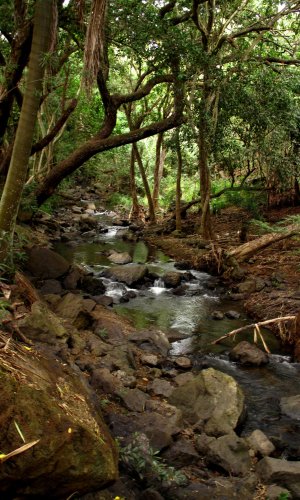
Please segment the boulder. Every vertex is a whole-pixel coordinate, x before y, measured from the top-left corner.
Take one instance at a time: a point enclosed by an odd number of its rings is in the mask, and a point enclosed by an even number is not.
[[[104,272],[105,276],[114,280],[117,281],[123,282],[130,286],[142,281],[148,272],[146,265],[136,264],[128,264],[121,267],[117,266],[114,266]]]
[[[118,393],[119,398],[123,401],[124,405],[131,411],[139,412],[143,412],[145,409],[145,405],[148,398],[149,400],[149,395],[145,394],[144,392],[137,388],[133,389],[124,389]]]
[[[180,438],[180,439],[171,445],[162,455],[163,459],[167,461],[167,463],[174,467],[179,468],[196,464],[200,461],[200,457],[191,441],[184,438]]]
[[[249,452],[249,448],[244,438],[239,438],[233,431],[230,434],[222,436],[213,440],[208,444],[208,448],[205,460],[207,464],[216,465],[222,468],[229,474],[235,476],[245,476],[250,472],[251,462]]]
[[[236,381],[230,376],[212,368],[208,368],[195,377],[191,380],[174,389],[169,399],[169,403],[181,409],[184,417],[191,424],[198,424],[204,431],[207,435],[220,436],[230,433],[241,421],[244,415],[244,394]]]
[[[62,256],[55,252],[47,248],[43,247],[33,247],[27,251],[28,258],[25,267],[32,275],[38,277],[42,279],[55,279],[59,278],[68,272],[70,265]]]
[[[140,348],[153,353],[158,353],[166,356],[170,348],[170,344],[165,333],[160,331],[154,331],[150,330],[148,331],[138,331],[131,334],[129,338],[130,341],[136,343]]]
[[[280,400],[280,404],[281,412],[291,418],[295,420],[300,420],[300,394],[292,396],[284,397],[283,396]]]
[[[64,291],[63,290],[61,283],[57,280],[53,279],[49,279],[44,281],[42,286],[39,288],[39,292],[43,295],[54,294],[60,294]]]
[[[20,356],[16,350],[11,356],[13,362],[10,370],[8,370],[9,357],[5,366],[1,366],[0,373],[1,424],[0,431],[0,442],[1,452],[8,454],[23,445],[15,426],[16,422],[24,435],[27,443],[38,441],[33,447],[12,457],[1,464],[0,473],[0,498],[67,498],[76,491],[80,496],[91,491],[99,490],[117,478],[118,472],[117,450],[105,424],[96,409],[90,395],[79,376],[66,367],[61,365],[53,358],[37,357],[33,350]],[[14,369],[16,362],[18,366],[18,372]]]
[[[85,299],[81,296],[76,294],[69,293],[68,292],[56,306],[55,311],[58,315],[71,321],[73,325],[77,328],[82,329],[86,328],[91,325],[93,319],[91,315],[92,310],[95,308],[96,304],[93,300],[89,299]]]
[[[44,342],[48,344],[55,345],[59,342],[64,344],[67,340],[69,335],[66,329],[62,324],[62,320],[49,310],[46,304],[42,302],[37,301],[32,304],[31,312],[18,322],[18,325],[21,331],[29,338],[40,342]]]
[[[155,394],[153,395],[159,395],[165,397],[169,397],[173,391],[174,388],[175,387],[171,385],[171,383],[163,379],[156,379],[149,385],[149,389]]]
[[[259,366],[269,363],[269,358],[267,354],[261,350],[256,346],[246,341],[242,341],[233,348],[229,354],[229,358],[234,361],[237,361],[243,364]]]
[[[182,274],[178,272],[174,271],[168,271],[168,272],[164,274],[162,278],[166,287],[169,288],[173,288],[178,287],[181,283],[182,278]]]
[[[120,253],[113,250],[112,250],[108,258],[109,261],[115,264],[124,265],[132,262],[132,258],[128,252],[126,252]]]
[[[180,368],[183,369],[190,369],[192,366],[192,362],[189,357],[184,356],[180,356],[176,358],[175,359],[175,365]]]
[[[240,313],[234,310],[230,310],[225,312],[225,316],[230,319],[239,319],[240,317]]]
[[[257,430],[253,431],[250,436],[249,435],[246,439],[251,449],[263,456],[268,456],[275,451],[275,447],[271,441],[268,438],[261,430],[257,429]]]
[[[256,471],[262,482],[268,484],[276,484],[286,488],[293,493],[292,498],[300,498],[300,461],[288,461],[269,457],[265,457],[260,461],[259,461],[256,467]]]
[[[92,275],[85,275],[81,278],[80,283],[80,289],[84,291],[91,295],[97,295],[105,293],[105,287],[102,282],[102,280]]]
[[[223,312],[218,310],[213,310],[211,314],[211,318],[215,320],[223,320],[224,318],[224,314]]]

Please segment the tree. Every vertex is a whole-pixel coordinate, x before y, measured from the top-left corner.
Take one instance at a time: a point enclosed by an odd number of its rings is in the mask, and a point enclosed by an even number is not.
[[[23,189],[26,180],[28,165],[37,113],[39,106],[45,68],[43,58],[49,49],[52,34],[51,29],[53,22],[53,15],[54,5],[53,0],[38,0],[35,7],[33,35],[29,61],[29,66],[25,92],[19,121],[10,164],[8,174],[2,195],[0,205],[0,257],[2,261],[6,260],[12,243],[15,224]]]

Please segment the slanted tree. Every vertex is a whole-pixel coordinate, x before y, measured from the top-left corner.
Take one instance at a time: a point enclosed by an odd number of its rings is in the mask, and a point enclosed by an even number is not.
[[[53,36],[52,29],[54,17],[53,13],[55,5],[53,0],[38,0],[35,5],[34,24],[32,43],[30,53],[28,73],[22,107],[7,178],[3,191],[0,204],[0,260],[6,261],[12,244],[15,224],[23,189],[26,179],[28,168],[28,162],[30,154],[37,114],[40,102],[45,66],[42,59],[49,50],[52,37]]]

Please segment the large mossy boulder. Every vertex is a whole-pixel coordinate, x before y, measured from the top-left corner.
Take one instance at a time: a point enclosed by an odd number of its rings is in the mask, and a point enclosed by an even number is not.
[[[245,413],[244,406],[244,395],[242,390],[233,377],[212,368],[208,368],[192,379],[174,390],[169,399],[169,403],[182,410],[183,416],[190,424],[198,424],[206,434],[214,436],[221,436],[229,433],[236,428],[241,421]]]
[[[10,343],[10,350],[0,356],[0,394],[1,408],[0,449],[2,454],[7,454],[23,446],[19,428],[27,443],[39,440],[33,447],[8,459],[1,464],[0,473],[0,497],[4,499],[21,498],[46,498],[65,499],[75,493],[80,495],[103,488],[117,478],[117,453],[115,445],[83,382],[79,373],[75,374],[54,359],[47,359],[27,350],[20,354],[21,347],[15,348]]]

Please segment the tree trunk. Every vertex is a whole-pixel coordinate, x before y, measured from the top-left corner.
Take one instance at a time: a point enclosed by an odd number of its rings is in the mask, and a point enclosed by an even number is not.
[[[132,206],[130,214],[130,220],[135,220],[139,219],[140,215],[140,209],[138,201],[136,185],[135,176],[135,155],[134,148],[133,145],[131,149],[130,170],[130,185],[132,201]]]
[[[228,252],[227,255],[229,257],[233,257],[240,262],[252,257],[254,255],[259,251],[277,242],[287,238],[295,235],[300,234],[300,228],[299,224],[294,224],[286,227],[284,232],[266,234],[260,237],[246,243]]]
[[[133,146],[135,157],[137,161],[143,182],[144,187],[148,203],[149,218],[150,224],[154,224],[156,223],[156,219],[153,202],[149,185],[148,181],[141,156],[136,143],[134,143]]]
[[[154,210],[156,211],[158,208],[158,203],[160,184],[163,173],[164,163],[165,158],[166,154],[166,151],[164,147],[163,140],[164,133],[162,132],[158,134],[156,145],[156,157],[154,173],[154,178],[153,197],[152,195],[153,200]]]
[[[182,230],[181,207],[181,187],[182,165],[182,156],[181,152],[179,132],[179,127],[175,132],[176,147],[177,159],[177,167],[176,190],[176,230],[180,231]]]
[[[30,54],[29,65],[26,88],[15,140],[9,169],[0,204],[0,260],[6,260],[9,252],[9,248],[12,242],[16,218],[24,185],[26,180],[29,159],[33,137],[37,114],[40,102],[40,97],[44,72],[44,67],[41,58],[49,49],[51,37],[51,29],[53,9],[53,0],[38,0],[36,4],[32,45]]]

